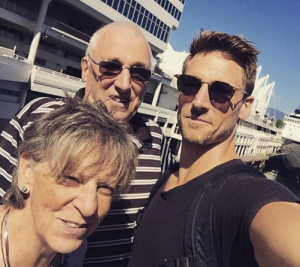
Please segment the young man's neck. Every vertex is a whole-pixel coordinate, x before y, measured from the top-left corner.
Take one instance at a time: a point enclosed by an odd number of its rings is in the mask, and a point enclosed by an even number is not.
[[[235,151],[234,134],[226,140],[217,144],[207,145],[200,145],[192,144],[183,140],[183,142],[180,160],[179,179],[180,183],[184,183],[212,169],[217,166],[233,159],[239,158]]]

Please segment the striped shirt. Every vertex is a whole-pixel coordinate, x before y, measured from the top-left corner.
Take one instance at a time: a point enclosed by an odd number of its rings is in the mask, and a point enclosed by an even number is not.
[[[143,209],[145,203],[153,186],[160,177],[163,165],[165,165],[165,155],[167,155],[165,139],[159,126],[153,121],[144,117],[137,113],[130,121],[133,131],[137,137],[134,141],[139,150],[138,161],[138,165],[135,178],[132,182],[129,192],[120,196],[120,198],[114,201],[110,210],[106,217],[97,229],[88,239],[88,247],[84,261],[84,266],[88,267],[97,266],[127,266],[128,260],[130,256],[133,239],[133,232],[136,225],[136,216],[137,212]],[[11,175],[18,162],[17,152],[17,148],[23,138],[23,134],[26,128],[38,117],[59,107],[64,104],[61,98],[54,98],[45,97],[35,99],[26,105],[9,123],[0,136],[0,195],[3,196],[10,185],[12,177]]]

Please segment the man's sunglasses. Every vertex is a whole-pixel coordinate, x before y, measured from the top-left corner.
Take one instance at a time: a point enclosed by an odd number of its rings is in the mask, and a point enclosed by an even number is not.
[[[200,78],[194,76],[182,74],[180,75],[174,75],[177,79],[177,83],[178,89],[183,95],[190,96],[195,96],[201,88],[203,84],[208,84],[208,89],[210,100],[217,103],[225,103],[231,100],[236,91],[240,91],[247,95],[250,95],[245,90],[232,85],[225,82],[217,81],[210,83],[202,81]]]
[[[98,65],[100,73],[106,76],[112,77],[118,75],[124,69],[128,69],[130,73],[130,76],[133,81],[142,82],[147,82],[150,80],[151,76],[151,71],[148,69],[138,66],[125,67],[120,64],[120,63],[112,61],[105,60],[100,62],[99,63],[95,61],[88,54],[88,56],[94,64]]]

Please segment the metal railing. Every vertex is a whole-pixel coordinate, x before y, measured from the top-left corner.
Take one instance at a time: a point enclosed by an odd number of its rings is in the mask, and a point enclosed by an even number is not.
[[[14,50],[8,48],[2,47],[0,45],[0,56],[4,56],[16,59],[20,61],[26,62],[29,63],[31,62],[26,58],[23,57],[16,54],[15,54]]]
[[[37,21],[37,15],[34,13],[26,9],[11,2],[6,0],[0,0],[0,8],[2,8],[8,11],[25,18],[32,21]]]
[[[34,69],[47,73],[51,74],[55,76],[58,76],[63,78],[67,78],[67,79],[83,83],[83,84],[85,83],[82,79],[69,75],[59,72],[45,68],[37,66],[34,66]]]

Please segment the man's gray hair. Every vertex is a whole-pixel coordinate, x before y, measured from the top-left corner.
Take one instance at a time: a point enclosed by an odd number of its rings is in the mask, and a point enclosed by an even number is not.
[[[149,52],[151,56],[151,71],[153,71],[154,66],[153,62],[153,58],[149,44],[140,27],[134,23],[129,21],[118,21],[106,25],[97,30],[92,36],[90,40],[86,50],[85,55],[88,59],[89,64],[90,64],[90,60],[88,56],[92,54],[92,50],[93,52],[97,47],[99,41],[100,43],[102,37],[105,33],[111,29],[116,28],[116,27],[122,31],[130,29],[134,31],[139,34],[139,36],[143,38],[145,40],[145,44],[148,46]],[[118,36],[115,37],[118,38]]]

